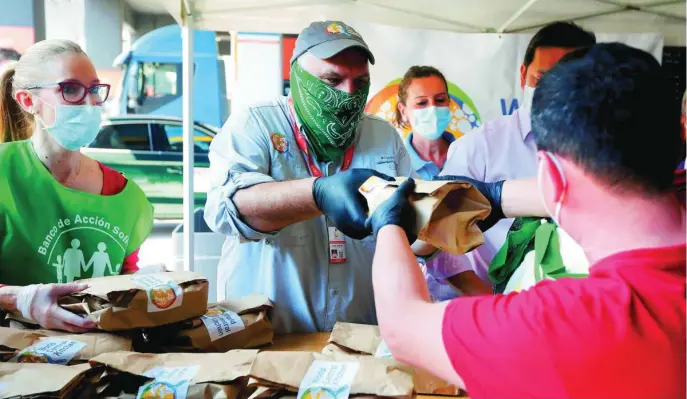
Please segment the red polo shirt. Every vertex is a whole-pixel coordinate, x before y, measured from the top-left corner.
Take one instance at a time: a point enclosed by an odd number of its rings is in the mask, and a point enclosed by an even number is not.
[[[447,306],[443,323],[443,339],[446,350],[456,371],[463,379],[471,398],[677,398],[686,398],[686,371],[685,319],[686,279],[685,275],[686,247],[682,246],[628,251],[606,258],[592,267],[588,278],[545,281],[524,292],[490,297],[457,298]]]

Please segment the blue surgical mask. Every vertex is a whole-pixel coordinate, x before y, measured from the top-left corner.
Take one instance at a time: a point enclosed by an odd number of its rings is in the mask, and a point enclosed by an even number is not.
[[[102,109],[100,106],[88,105],[80,105],[48,104],[55,109],[55,120],[53,124],[49,126],[42,121],[44,128],[59,145],[69,151],[76,151],[92,143],[98,135],[102,118]]]
[[[411,126],[414,133],[416,133],[429,140],[435,140],[441,137],[449,123],[451,119],[451,115],[450,108],[446,106],[442,107],[432,106],[414,110],[411,122]]]

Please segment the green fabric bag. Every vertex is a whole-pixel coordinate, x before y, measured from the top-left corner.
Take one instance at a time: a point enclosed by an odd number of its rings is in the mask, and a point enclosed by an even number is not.
[[[489,276],[494,285],[494,293],[503,293],[509,281],[517,269],[522,263],[526,254],[534,249],[535,255],[535,263],[534,267],[535,279],[538,282],[546,278],[558,279],[564,277],[572,277],[577,278],[586,277],[586,274],[574,273],[567,272],[560,251],[560,241],[556,225],[552,220],[533,217],[516,218],[506,238],[506,242],[492,260],[489,269]]]

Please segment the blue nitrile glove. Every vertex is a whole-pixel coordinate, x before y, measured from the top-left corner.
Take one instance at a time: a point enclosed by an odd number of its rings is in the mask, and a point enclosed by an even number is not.
[[[501,205],[502,188],[504,181],[499,181],[492,183],[486,183],[463,176],[447,175],[445,176],[437,176],[432,179],[434,180],[449,181],[464,181],[473,185],[488,201],[491,207],[491,212],[488,217],[484,220],[477,222],[478,227],[484,232],[495,225],[499,221],[505,218]]]
[[[364,182],[374,175],[388,181],[393,181],[393,178],[371,169],[351,169],[331,176],[317,178],[313,185],[313,197],[317,207],[328,218],[333,221],[335,227],[348,237],[359,240],[369,236],[372,232],[365,225],[368,209],[366,200],[358,190]]]
[[[415,221],[416,217],[415,212],[408,197],[414,192],[415,182],[411,177],[409,179],[400,184],[391,197],[379,205],[366,221],[366,226],[376,235],[383,226],[390,225],[395,225],[403,228],[410,244],[418,238],[414,233]]]

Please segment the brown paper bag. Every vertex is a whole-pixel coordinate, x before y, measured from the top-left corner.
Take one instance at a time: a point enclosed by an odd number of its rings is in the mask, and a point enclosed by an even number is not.
[[[357,356],[375,355],[378,348],[382,342],[379,326],[337,322],[334,327],[329,339],[330,344],[323,349],[323,353],[331,355],[338,352],[342,352]],[[459,395],[461,392],[459,388],[437,377],[422,369],[416,369],[414,378],[415,388],[418,394],[450,395],[455,396]]]
[[[102,372],[102,368],[91,368],[87,363],[73,366],[67,366],[47,364],[0,363],[0,398],[42,398],[49,397],[90,398],[95,396],[95,390],[94,383]]]
[[[79,350],[68,364],[74,364],[83,363],[100,354],[122,350],[125,351],[131,350],[132,346],[132,340],[127,337],[106,333],[98,332],[78,334],[73,334],[49,330],[30,330],[26,329],[22,330],[0,327],[0,361],[8,361],[22,350],[36,344],[50,337],[54,337],[63,340],[77,341],[85,343],[87,345]],[[45,358],[34,357],[35,360],[40,362],[49,361]],[[32,358],[25,357],[20,361],[27,362]]]
[[[139,275],[124,275],[82,280],[78,282],[90,285],[88,289],[61,298],[59,302],[62,307],[77,314],[83,314],[97,323],[99,328],[106,331],[112,331],[159,326],[177,322],[202,315],[207,308],[208,282],[203,276],[192,272],[170,272]]]
[[[349,361],[354,358],[344,354],[334,354],[330,356],[315,352],[275,352],[265,351],[258,354],[251,368],[249,386],[257,388],[261,387],[276,391],[298,392],[300,384],[314,360],[336,361]],[[399,398],[412,397],[414,393],[413,384],[413,369],[395,361],[386,359],[377,359],[370,356],[356,358],[360,365],[350,388],[350,395],[368,395]]]
[[[465,253],[484,243],[483,235],[475,223],[480,220],[484,220],[489,214],[491,210],[488,200],[475,188],[467,182],[449,181],[425,181],[416,179],[415,193],[410,198],[416,213],[415,229],[418,239],[445,251],[458,255]],[[393,182],[386,181],[373,175],[360,188],[360,193],[366,198],[370,214],[382,203],[390,197],[396,189],[407,178],[399,177]]]
[[[144,374],[157,367],[185,368],[198,366],[198,370],[189,382],[186,399],[202,399],[209,397],[216,399],[236,399],[249,396],[253,389],[247,390],[246,385],[251,365],[257,354],[257,350],[235,350],[224,353],[200,354],[181,353],[163,354],[144,354],[133,352],[116,352],[101,355],[91,360],[90,364],[95,367],[105,366],[105,373],[98,384],[98,391],[100,396],[121,398],[136,397],[139,388],[153,380]]]
[[[245,297],[231,298],[216,304],[209,305],[208,309],[202,317],[167,326],[147,330],[147,336],[153,347],[160,347],[154,351],[166,352],[224,352],[234,349],[248,349],[255,348],[272,343],[274,332],[267,313],[272,309],[272,304],[266,296],[260,295],[253,295]],[[240,330],[234,318],[238,315],[244,328]]]

